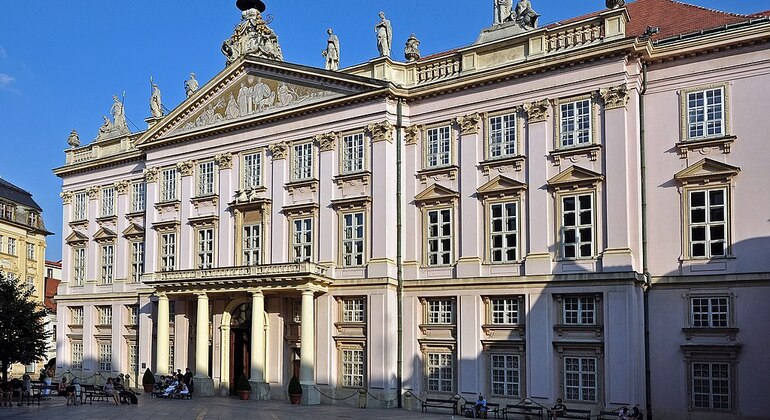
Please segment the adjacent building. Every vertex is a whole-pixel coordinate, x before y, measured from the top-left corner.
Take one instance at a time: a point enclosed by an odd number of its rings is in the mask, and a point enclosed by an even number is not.
[[[737,15],[666,0],[639,0],[629,3],[608,1],[606,10],[540,28],[532,8],[502,14],[468,47],[421,58],[413,42],[403,63],[383,52],[369,62],[334,71],[283,62],[278,39],[255,8],[246,8],[233,36],[222,45],[229,65],[199,89],[191,82],[187,99],[167,114],[150,116],[146,132],[128,133],[119,100],[95,141],[66,150],[66,164],[54,171],[63,181],[63,273],[58,295],[57,367],[83,378],[129,373],[135,379],[147,368],[161,374],[190,366],[200,395],[230,395],[240,374],[250,378],[255,399],[283,398],[291,375],[300,377],[304,403],[358,403],[358,389],[367,389],[369,405],[418,407],[416,399],[487,396],[490,401],[514,404],[524,399],[550,407],[560,397],[569,407],[595,410],[635,405],[659,418],[765,417],[761,392],[770,375],[764,368],[770,282],[767,170],[762,154],[770,122],[764,115],[770,95],[770,20],[764,15]]]

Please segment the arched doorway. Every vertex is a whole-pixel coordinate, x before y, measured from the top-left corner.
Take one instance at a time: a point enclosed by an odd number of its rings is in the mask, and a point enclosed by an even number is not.
[[[248,379],[251,371],[250,359],[251,349],[251,321],[252,307],[251,303],[242,303],[232,311],[230,326],[230,359],[229,374],[230,394],[233,395],[237,394],[236,388],[237,382],[241,375],[245,375]]]

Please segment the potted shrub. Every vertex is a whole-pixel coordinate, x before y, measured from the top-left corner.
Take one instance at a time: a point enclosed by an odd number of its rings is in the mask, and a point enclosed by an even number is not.
[[[145,393],[150,393],[153,391],[155,383],[155,379],[154,375],[151,370],[147,368],[143,376],[142,382],[144,389]]]
[[[250,395],[251,389],[250,384],[244,373],[239,378],[236,385],[236,389],[241,400],[248,400]]]
[[[301,399],[302,393],[302,388],[300,383],[296,375],[293,375],[289,383],[288,388],[288,393],[291,404],[299,404]]]

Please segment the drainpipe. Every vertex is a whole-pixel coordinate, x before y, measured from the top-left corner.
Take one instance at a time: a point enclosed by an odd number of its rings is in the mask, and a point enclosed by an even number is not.
[[[647,198],[646,175],[645,142],[645,115],[644,96],[647,90],[648,77],[647,73],[648,67],[647,62],[642,62],[642,89],[640,93],[640,102],[639,106],[640,120],[640,170],[641,192],[642,256],[642,267],[645,283],[643,299],[644,323],[645,378],[646,400],[646,405],[647,419],[652,420],[651,383],[650,352],[649,307],[649,292],[651,285],[651,281],[648,268],[647,241]]]
[[[397,104],[396,143],[396,198],[397,204],[396,208],[397,250],[396,260],[397,264],[397,376],[398,408],[403,408],[402,392],[403,382],[403,296],[402,225],[402,135],[401,131],[402,127],[402,99],[398,97]]]

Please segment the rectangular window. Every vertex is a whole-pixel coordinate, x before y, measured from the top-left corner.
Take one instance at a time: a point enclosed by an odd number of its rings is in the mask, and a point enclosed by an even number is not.
[[[112,370],[111,360],[112,356],[112,348],[111,343],[99,343],[99,370],[108,372]]]
[[[144,273],[144,252],[145,246],[144,242],[131,242],[131,276],[130,278],[132,282],[137,283],[141,281],[141,277]]]
[[[709,89],[687,93],[687,116],[688,120],[687,133],[689,139],[696,139],[720,136],[725,134],[724,123],[724,94],[723,87]]]
[[[115,191],[113,187],[110,187],[101,189],[101,217],[113,216],[115,213]]]
[[[261,186],[261,153],[251,153],[249,154],[243,155],[243,170],[242,172],[243,180],[242,184],[244,189],[249,189],[259,187]]]
[[[585,99],[572,102],[564,103],[560,105],[560,143],[562,148],[578,146],[591,143],[591,99]]]
[[[490,259],[492,263],[508,263],[517,261],[518,257],[517,249],[518,247],[518,208],[517,203],[513,202],[507,203],[497,203],[491,204],[489,208],[490,214]]]
[[[450,353],[427,353],[427,368],[426,376],[428,384],[428,392],[453,392],[453,355]]]
[[[202,229],[198,230],[198,268],[203,269],[208,269],[214,267],[214,230],[209,228],[210,229]]]
[[[36,249],[35,244],[29,243],[27,245],[27,259],[30,260],[35,260],[36,258],[35,247]]]
[[[518,355],[504,354],[491,354],[490,359],[491,369],[490,373],[491,381],[491,394],[496,395],[510,397],[520,397],[520,359]]]
[[[72,359],[72,368],[79,370],[83,368],[83,346],[82,342],[76,342],[72,344],[72,349],[71,347],[72,355],[71,353]]]
[[[597,383],[598,379],[597,372],[597,359],[588,357],[564,357],[564,394],[566,400],[576,401],[597,402]]]
[[[8,220],[14,221],[15,219],[15,206],[11,204],[7,203],[0,203],[0,217],[1,217]]]
[[[113,314],[111,306],[98,306],[99,322],[100,325],[112,325],[112,315]]]
[[[519,324],[519,299],[514,297],[510,298],[491,298],[491,318],[492,324],[505,325],[515,325]]]
[[[169,352],[169,364],[168,371],[170,372],[174,372],[174,357],[175,347],[173,343],[173,337],[170,337]]]
[[[86,269],[86,249],[83,247],[73,248],[73,276],[74,286],[83,286],[85,281]]]
[[[146,183],[141,181],[132,183],[131,190],[131,212],[144,212],[146,204]]]
[[[489,124],[488,155],[489,159],[497,159],[511,157],[517,155],[516,120],[515,114],[508,114],[491,117],[488,119]]]
[[[8,254],[13,255],[17,255],[16,252],[16,239],[14,238],[8,238]]]
[[[243,265],[249,266],[261,264],[261,224],[255,224],[253,225],[245,225],[243,228]]]
[[[214,194],[214,161],[209,161],[198,164],[197,191],[197,196],[204,196]]]
[[[73,221],[81,221],[87,219],[87,196],[85,192],[81,191],[74,194],[73,201]]]
[[[313,245],[313,222],[312,218],[305,218],[301,219],[293,219],[293,225],[292,246],[294,262],[308,262],[312,261],[313,255],[312,251]]]
[[[593,243],[594,237],[593,194],[580,194],[582,195],[565,196],[561,196],[562,204],[561,210],[562,214],[562,258],[569,259],[589,258],[593,257],[594,249]]]
[[[172,232],[161,234],[161,271],[173,271],[176,267],[176,233]]]
[[[427,323],[437,325],[450,325],[454,323],[453,308],[453,303],[451,299],[435,299],[427,302]]]
[[[130,375],[136,377],[138,370],[138,345],[134,344],[128,344],[128,370]]]
[[[342,173],[345,174],[363,171],[365,167],[365,146],[363,133],[357,133],[355,134],[343,136],[342,143]]]
[[[313,150],[312,143],[295,144],[293,147],[292,174],[291,181],[298,181],[311,179],[313,174],[313,157],[312,152]]]
[[[177,168],[169,168],[162,171],[161,176],[161,201],[164,202],[170,201],[174,201],[178,199],[177,190]]]
[[[358,212],[343,214],[343,247],[342,258],[343,266],[360,266],[364,265],[364,246],[365,242],[364,238],[365,234],[364,216],[364,212]]]
[[[363,387],[364,371],[364,354],[363,350],[344,349],[342,351],[343,361],[342,365],[343,371],[342,385],[345,387]]]
[[[451,209],[439,209],[427,211],[427,260],[429,266],[435,266],[448,265],[452,263],[452,214]]]
[[[30,293],[34,294],[35,292],[35,277],[33,276],[27,276],[26,282],[26,286]]]
[[[701,190],[689,191],[689,244],[690,256],[694,258],[704,258],[723,257],[727,255],[727,222],[726,189]]]
[[[692,362],[692,404],[695,409],[704,409],[727,410],[731,409],[730,380],[730,363],[703,362]]]
[[[691,299],[691,318],[692,326],[698,328],[725,328],[729,327],[729,297],[698,297]]]
[[[71,307],[71,324],[74,325],[81,325],[83,324],[84,312],[83,307]]]
[[[365,302],[364,298],[347,298],[342,300],[343,308],[343,322],[352,323],[360,323],[365,322]]]
[[[114,245],[103,245],[101,249],[102,263],[102,274],[101,276],[102,284],[112,284],[114,279]]]
[[[28,225],[33,227],[37,227],[39,218],[38,214],[30,211],[27,215],[27,223]]]
[[[563,314],[564,324],[571,325],[596,325],[596,301],[594,297],[587,296],[589,297],[565,297],[563,305]]]
[[[133,326],[134,326],[138,325],[139,317],[139,307],[136,305],[130,305],[126,307],[126,308],[128,316],[128,325]]]
[[[450,126],[443,126],[441,127],[432,128],[427,130],[426,155],[426,167],[431,168],[451,165],[451,147]]]

